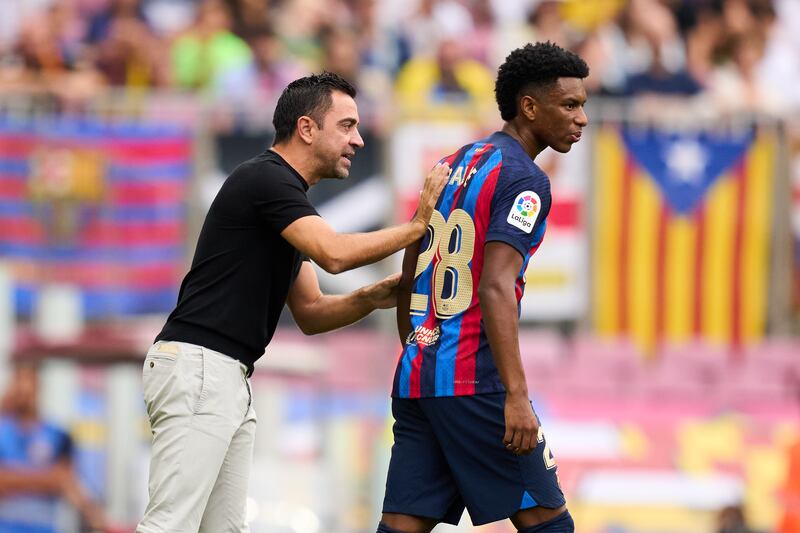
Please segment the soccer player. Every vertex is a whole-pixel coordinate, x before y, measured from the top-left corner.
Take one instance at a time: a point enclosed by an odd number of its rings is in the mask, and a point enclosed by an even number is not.
[[[586,125],[584,80],[589,70],[582,58],[548,42],[525,46],[512,52],[498,71],[495,92],[504,125],[502,130],[464,147],[443,160],[452,170],[423,240],[406,248],[397,310],[399,334],[404,345],[394,378],[393,393],[394,439],[379,533],[427,533],[439,522],[457,524],[465,506],[476,526],[508,518],[521,533],[575,531],[557,476],[555,460],[548,447],[529,397],[518,344],[519,301],[523,295],[527,263],[542,241],[551,204],[549,179],[532,160],[548,146],[562,153],[569,151]]]
[[[191,268],[181,286],[177,304],[145,359],[143,371],[144,400],[154,436],[149,476],[149,502],[137,533],[198,532],[216,533],[246,531],[245,504],[256,422],[248,378],[274,333],[282,309],[286,302],[300,328],[309,335],[349,325],[376,309],[395,306],[398,274],[345,295],[323,295],[314,268],[304,258],[309,258],[329,272],[336,273],[380,260],[423,237],[449,169],[445,164],[437,167],[426,177],[415,218],[405,224],[368,233],[338,234],[319,216],[306,197],[308,187],[328,178],[346,179],[354,153],[362,146],[354,87],[337,75],[326,73],[302,78],[290,83],[278,100],[273,119],[276,132],[273,147],[237,167],[224,183],[206,215]]]

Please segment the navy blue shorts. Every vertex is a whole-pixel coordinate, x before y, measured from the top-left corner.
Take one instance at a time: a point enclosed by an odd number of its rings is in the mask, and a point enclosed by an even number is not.
[[[394,442],[387,480],[383,511],[431,518],[454,525],[458,523],[465,506],[475,526],[511,517],[520,510],[537,506],[556,509],[566,503],[557,478],[555,462],[543,437],[531,454],[518,456],[506,449],[502,441],[505,433],[504,405],[505,393],[469,396],[410,399],[394,398],[392,402]]]

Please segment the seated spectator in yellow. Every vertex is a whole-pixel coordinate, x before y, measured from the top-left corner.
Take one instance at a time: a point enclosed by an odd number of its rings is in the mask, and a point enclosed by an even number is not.
[[[413,114],[440,104],[461,104],[473,106],[478,110],[494,111],[494,77],[491,71],[483,64],[467,57],[460,41],[450,37],[443,37],[438,44],[435,57],[419,57],[411,59],[401,68],[396,81],[396,90],[402,109]]]

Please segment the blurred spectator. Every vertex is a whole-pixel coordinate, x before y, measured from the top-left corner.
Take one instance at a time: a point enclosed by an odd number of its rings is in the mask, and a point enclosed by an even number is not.
[[[776,31],[776,14],[771,0],[731,0],[722,6],[725,33],[719,40],[717,49],[719,60],[709,79],[709,94],[721,112],[759,112],[781,115],[792,101],[798,101],[796,85],[800,80],[800,60],[795,49],[785,47],[786,36]]]
[[[195,24],[185,33],[176,39],[171,50],[172,74],[175,85],[185,89],[202,89],[209,88],[227,98],[235,98],[251,92],[255,82],[255,72],[252,53],[247,43],[232,32],[232,17],[229,7],[221,0],[203,0],[200,5]]]
[[[694,95],[701,91],[701,87],[685,67],[685,55],[683,45],[677,30],[677,25],[673,14],[659,0],[632,0],[624,11],[625,27],[631,40],[637,42],[642,54],[642,60],[648,67],[630,73],[625,83],[624,94],[630,96],[643,94],[678,95]]]
[[[606,35],[602,34],[603,30],[590,32],[583,40],[573,47],[575,52],[579,54],[591,67],[589,75],[584,81],[584,86],[589,95],[616,95],[621,93],[628,75],[623,71],[615,60]]]
[[[103,530],[105,521],[101,512],[89,498],[81,486],[73,469],[72,461],[73,445],[69,435],[59,428],[40,419],[37,406],[38,396],[38,378],[36,368],[30,364],[18,364],[15,368],[0,405],[0,530],[4,533],[56,533],[59,502],[63,499],[73,505],[80,513],[88,526],[94,530]]]
[[[414,11],[406,16],[402,23],[402,31],[412,57],[430,57],[434,55],[438,46],[436,36],[446,35],[453,40],[469,41],[468,36],[473,35],[474,23],[470,11],[460,2],[453,0],[419,0]]]
[[[193,22],[196,15],[197,5],[197,0],[144,0],[143,10],[150,24],[157,35],[162,36],[171,36],[187,29]]]
[[[110,10],[99,14],[93,21],[86,40],[95,44],[94,54],[97,67],[107,83],[113,86],[142,87],[153,86],[165,86],[168,82],[168,64],[161,48],[162,44],[151,31],[143,14],[138,0],[114,0]]]
[[[597,2],[587,2],[584,0],[561,0],[559,8],[563,18],[573,29],[585,32],[593,31],[602,26],[611,22],[619,13],[622,8],[630,0],[605,0]],[[682,0],[666,0],[667,2],[680,1]],[[699,0],[685,0],[690,2],[694,2]]]
[[[467,58],[459,38],[445,37],[439,40],[435,57],[414,57],[401,68],[396,81],[397,97],[402,108],[406,110],[419,110],[431,105],[452,103],[469,105],[482,109],[490,109],[494,108],[493,75],[487,67],[477,61]]]
[[[358,91],[358,99],[361,122],[373,126],[383,124],[388,114],[388,109],[385,103],[385,95],[391,93],[392,88],[391,81],[384,70],[370,65],[363,64],[359,39],[359,34],[354,27],[327,27],[321,32],[320,39],[323,55],[321,63],[322,69],[338,74],[355,86]]]
[[[381,0],[354,0],[353,17],[353,27],[358,28],[360,48],[362,55],[362,63],[368,67],[383,70],[390,78],[394,79],[400,67],[409,59],[410,53],[409,43],[404,35],[402,24],[398,24],[399,17],[392,10],[392,5]]]
[[[256,81],[256,88],[261,95],[268,98],[272,96],[276,99],[282,90],[292,81],[307,74],[305,69],[288,55],[280,39],[270,27],[265,25],[260,28],[253,29],[246,37],[248,43],[251,48],[254,60]]]
[[[487,65],[492,64],[493,60],[492,51],[494,45],[496,29],[496,23],[490,1],[488,0],[473,0],[467,4],[470,14],[474,26],[469,38],[465,40],[468,47],[468,55],[473,58]]]
[[[272,26],[279,35],[287,53],[305,66],[307,71],[314,71],[319,61],[321,54],[317,37],[324,26],[344,24],[348,23],[347,16],[349,12],[340,1],[322,0],[285,0],[275,12]]]
[[[233,32],[239,36],[244,38],[248,35],[254,32],[262,29],[268,25],[270,21],[270,3],[275,3],[268,0],[226,0],[231,9],[233,22]]]
[[[727,60],[714,69],[709,80],[709,94],[715,106],[722,112],[757,111],[776,113],[781,112],[783,108],[779,93],[771,87],[765,84],[758,75],[758,66],[764,54],[765,45],[763,37],[757,33],[734,34],[728,42],[729,50]]]
[[[542,0],[531,11],[529,15],[529,24],[533,31],[531,42],[542,41],[550,41],[563,47],[571,44],[567,34],[568,28],[562,17],[560,6],[561,2],[554,0]]]
[[[320,42],[323,53],[321,64],[323,69],[337,74],[356,86],[361,68],[361,61],[358,34],[354,28],[337,26],[326,26],[320,33]],[[358,87],[360,97],[360,87]]]
[[[755,31],[759,31],[759,26],[764,19],[769,17],[774,16],[774,9],[772,4],[772,0],[727,0],[719,3],[726,28],[731,36],[739,36],[751,33]]]
[[[89,22],[86,33],[85,40],[88,44],[95,44],[108,38],[111,32],[111,28],[115,20],[124,19],[133,19],[147,25],[147,21],[141,4],[141,0],[111,0],[110,4],[105,8],[94,14]]]
[[[11,52],[12,56],[0,66],[0,88],[45,95],[55,97],[54,108],[62,110],[73,110],[92,98],[104,84],[90,60],[85,56],[85,46],[82,40],[85,32],[83,22],[77,13],[73,4],[68,2],[55,2],[41,12],[30,17],[22,26],[18,40]]]
[[[485,62],[493,66],[500,65],[511,51],[519,47],[520,43],[542,41],[550,41],[563,47],[569,48],[572,43],[568,42],[567,31],[559,8],[560,2],[552,0],[544,0],[527,5],[525,10],[514,21],[506,20],[501,27],[496,28],[493,38],[493,47],[492,56]]]
[[[729,506],[722,509],[717,516],[717,526],[716,533],[755,533],[746,524],[744,513],[741,506]]]
[[[37,15],[30,18],[23,25],[15,51],[27,69],[36,81],[49,82],[57,82],[57,78],[73,68],[80,61],[82,30],[73,10],[67,4],[55,3]]]
[[[49,0],[27,0],[23,3],[18,0],[0,0],[0,11],[3,15],[0,19],[0,58],[9,51],[17,41],[23,22],[31,15],[38,12],[49,3]]]
[[[718,47],[725,34],[725,26],[720,11],[712,4],[711,0],[695,2],[685,2],[681,4],[682,7],[675,12],[676,19],[685,41],[687,69],[696,80],[703,84],[707,83],[717,61],[717,53]]]

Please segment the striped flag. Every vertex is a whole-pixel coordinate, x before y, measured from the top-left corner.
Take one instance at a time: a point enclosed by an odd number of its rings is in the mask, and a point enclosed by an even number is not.
[[[764,335],[766,321],[773,173],[776,140],[771,132],[748,130],[744,132],[665,132],[649,129],[602,127],[597,138],[593,249],[593,323],[598,333],[608,336],[627,336],[648,353],[663,342],[679,343],[695,339],[732,347],[751,342]]]
[[[187,186],[191,173],[191,138],[189,132],[178,128],[136,124],[111,125],[70,119],[16,122],[4,118],[0,123],[0,259],[11,264],[16,284],[16,306],[19,316],[32,314],[37,292],[44,282],[68,283],[80,288],[84,312],[87,318],[169,311],[174,304],[183,267]]]

